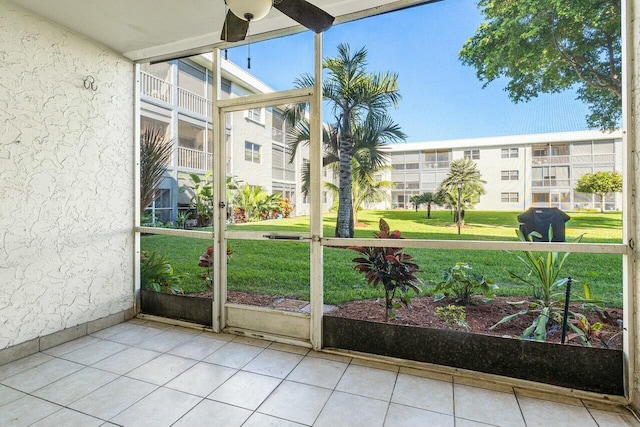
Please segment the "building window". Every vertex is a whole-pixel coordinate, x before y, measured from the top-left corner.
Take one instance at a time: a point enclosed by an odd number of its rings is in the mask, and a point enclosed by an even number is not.
[[[408,169],[415,170],[419,169],[419,163],[408,163],[405,165],[405,169],[410,170]]]
[[[409,189],[419,189],[419,182],[407,182],[406,184],[406,188]]]
[[[501,180],[505,180],[510,181],[508,180],[513,180],[517,181],[519,178],[519,171],[517,170],[508,170],[506,171],[501,171]]]
[[[253,108],[248,110],[247,111],[247,118],[253,121],[260,123],[262,123],[262,108]]]
[[[259,163],[261,162],[260,155],[260,145],[249,142],[245,142],[245,160],[248,161],[255,163]]]
[[[471,159],[476,160],[480,159],[480,154],[479,150],[475,149],[477,150],[465,150],[464,153],[464,158],[467,159]]]
[[[324,204],[328,203],[328,196],[326,191],[325,191],[323,192],[322,193],[322,203]]]
[[[396,182],[395,184],[395,188],[398,189],[404,189],[405,187],[405,186],[404,182]]]
[[[501,158],[518,158],[519,149],[516,147],[512,147],[514,148],[505,148],[501,149]]]
[[[519,202],[519,193],[517,192],[505,192],[501,193],[501,202],[504,203],[515,203]]]
[[[405,164],[393,164],[392,167],[395,170],[404,170],[405,168]]]

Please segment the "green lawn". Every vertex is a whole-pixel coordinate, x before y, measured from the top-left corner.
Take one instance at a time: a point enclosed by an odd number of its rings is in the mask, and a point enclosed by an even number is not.
[[[309,243],[262,241],[245,241],[231,240],[230,244],[234,253],[228,264],[228,284],[230,289],[305,299],[309,299]],[[449,211],[434,211],[428,220],[424,211],[365,211],[359,213],[359,222],[365,225],[356,230],[356,237],[370,237],[377,228],[378,218],[384,218],[392,229],[399,229],[406,238],[514,241],[518,212],[467,211],[465,227],[459,237]],[[513,254],[503,251],[486,251],[407,249],[422,269],[421,277],[425,283],[439,279],[442,271],[459,262],[469,262],[475,270],[499,283],[498,295],[527,295],[529,290],[513,282],[508,276],[507,269],[526,275],[526,270]],[[596,297],[603,300],[606,305],[620,307],[622,303],[622,259],[621,255],[581,254],[569,255],[563,275],[573,277],[583,283],[587,283]],[[325,303],[336,304],[354,299],[378,297],[381,293],[367,286],[362,276],[353,270],[352,260],[356,254],[349,249],[324,248],[324,275]],[[202,291],[205,285],[200,277],[201,268],[197,266],[198,259],[208,245],[206,241],[196,239],[155,235],[141,237],[142,250],[164,253],[177,273],[183,276],[183,287],[186,292]],[[619,213],[581,213],[570,213],[571,219],[567,224],[566,236],[568,240],[585,233],[583,242],[620,243],[622,234],[622,219]],[[230,226],[231,230],[245,230],[279,232],[305,231],[309,229],[308,217],[301,217]],[[324,236],[332,236],[335,222],[335,213],[324,216]],[[429,292],[430,286],[424,285],[425,292]]]

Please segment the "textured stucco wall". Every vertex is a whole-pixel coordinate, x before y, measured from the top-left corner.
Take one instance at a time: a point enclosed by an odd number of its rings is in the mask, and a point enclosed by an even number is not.
[[[0,0],[0,349],[130,308],[133,304],[133,235],[134,161],[133,64],[113,52],[7,2]],[[96,92],[83,88],[83,81],[87,75],[93,75],[97,85]]]

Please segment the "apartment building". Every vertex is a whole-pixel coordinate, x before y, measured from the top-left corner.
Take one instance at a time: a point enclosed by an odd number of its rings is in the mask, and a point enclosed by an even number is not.
[[[622,132],[579,131],[575,132],[539,134],[395,144],[388,148],[392,165],[387,177],[394,182],[390,201],[377,207],[390,208],[411,208],[410,197],[425,192],[435,192],[448,173],[450,164],[454,160],[468,157],[476,163],[483,179],[486,191],[475,208],[481,210],[522,210],[532,207],[557,207],[563,210],[591,208],[598,209],[600,205],[599,196],[575,192],[574,189],[580,177],[586,173],[601,171],[622,171]],[[621,194],[607,196],[605,206],[606,210],[621,210]]]
[[[194,173],[202,176],[212,168],[213,137],[212,110],[212,87],[211,59],[208,54],[195,57],[152,64],[141,64],[139,75],[140,89],[140,129],[150,126],[160,127],[174,143],[174,152],[157,198],[150,208],[158,220],[165,222],[174,219],[179,210],[188,210],[191,194],[182,187],[190,180],[184,180],[185,174]],[[225,144],[226,174],[239,182],[261,187],[269,194],[281,193],[294,207],[293,215],[307,215],[309,211],[309,199],[304,197],[301,189],[303,165],[309,158],[307,147],[301,147],[292,162],[285,141],[287,123],[283,115],[283,107],[257,108],[227,114],[224,121],[226,138]],[[222,60],[222,98],[245,96],[249,94],[274,92],[271,88],[230,61]],[[331,207],[333,200],[326,192],[323,196],[323,208],[327,210]]]

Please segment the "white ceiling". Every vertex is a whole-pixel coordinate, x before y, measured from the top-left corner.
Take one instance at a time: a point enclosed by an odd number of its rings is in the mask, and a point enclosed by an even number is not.
[[[188,53],[220,43],[220,34],[224,19],[225,7],[223,0],[10,0],[11,2],[109,47],[133,60],[156,59],[182,53]],[[422,2],[418,0],[310,0],[317,6],[337,17],[336,22],[351,19],[364,11],[369,14],[402,7]],[[251,24],[251,34],[256,34],[289,28],[299,28],[297,23],[273,8],[266,18]]]

